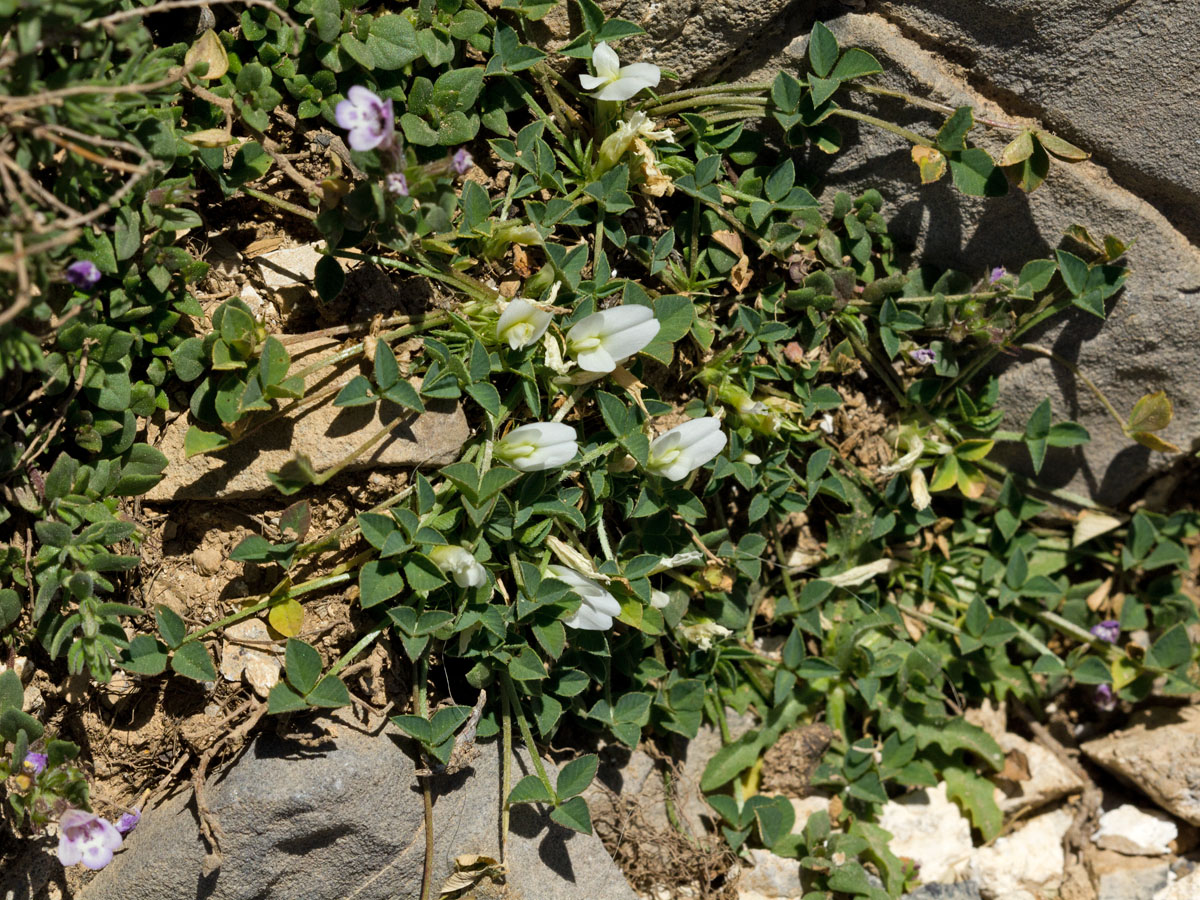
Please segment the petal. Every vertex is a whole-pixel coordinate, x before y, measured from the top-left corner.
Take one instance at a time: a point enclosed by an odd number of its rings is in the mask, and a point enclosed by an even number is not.
[[[625,101],[632,98],[646,87],[652,86],[642,79],[621,77],[610,82],[601,90],[588,95],[596,99],[607,101]]]
[[[604,77],[606,81],[614,79],[619,76],[620,64],[618,54],[605,42],[601,42],[595,46],[592,56],[592,62],[597,75]]]
[[[658,333],[662,325],[656,318],[605,336],[602,346],[616,361],[631,357],[650,343]]]
[[[706,416],[693,419],[676,426],[663,434],[655,443],[669,437],[675,439],[667,447],[680,446],[687,447],[701,440],[712,433],[720,432],[720,420],[711,416]]]
[[[568,619],[563,621],[565,626],[581,630],[594,630],[601,631],[610,629],[612,625],[612,618],[592,610],[586,603],[581,606],[579,610]]]
[[[79,863],[82,857],[83,850],[79,843],[68,839],[61,834],[57,851],[57,855],[61,863],[65,866],[69,866]]]
[[[342,100],[337,105],[335,109],[335,118],[339,126],[345,129],[352,129],[358,127],[362,124],[362,115],[358,108],[349,100]]]
[[[599,591],[599,596],[590,596],[585,598],[585,602],[594,610],[599,613],[613,617],[619,616],[621,611],[620,605],[616,600],[608,591],[601,588]]]
[[[362,152],[373,150],[383,141],[384,135],[376,131],[369,126],[362,126],[351,129],[348,136],[348,143],[351,149]]]
[[[579,77],[582,87],[586,90],[593,90],[607,83],[609,79],[599,76],[595,76],[585,73],[581,73]]]
[[[510,436],[520,434],[522,439],[534,441],[542,446],[577,441],[577,432],[573,427],[560,422],[541,422],[522,426],[510,432]]]
[[[635,80],[641,83],[644,87],[651,88],[657,87],[661,79],[661,71],[658,66],[648,63],[634,63],[620,69],[620,78]]]
[[[373,92],[366,88],[360,85],[354,85],[347,92],[347,98],[356,106],[366,109],[375,109],[382,106],[381,98]]]
[[[602,346],[593,349],[579,353],[576,357],[576,362],[583,371],[598,373],[610,373],[616,368],[616,360]]]
[[[682,455],[692,470],[699,468],[716,458],[724,448],[727,442],[727,438],[724,432],[719,431],[708,435],[686,448]]]
[[[532,456],[521,459],[515,459],[508,464],[522,472],[543,471],[560,467],[570,461],[578,451],[577,444],[573,441],[551,445],[539,449]]]
[[[81,861],[85,867],[91,870],[98,870],[103,868],[112,861],[113,855],[113,850],[106,847],[99,843],[93,843],[83,849]]]

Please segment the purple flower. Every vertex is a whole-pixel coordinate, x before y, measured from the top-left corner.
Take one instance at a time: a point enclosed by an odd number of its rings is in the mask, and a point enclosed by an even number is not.
[[[469,152],[464,148],[459,148],[454,153],[452,159],[452,167],[456,174],[463,175],[467,173],[473,165],[473,158]]]
[[[409,189],[406,177],[403,173],[389,173],[385,179],[385,186],[387,191],[397,197],[407,197],[409,194]]]
[[[32,770],[32,774],[36,775],[41,773],[46,767],[48,759],[46,754],[39,753],[30,751],[26,753],[24,765]]]
[[[348,142],[351,149],[358,151],[369,151],[381,146],[386,148],[391,145],[394,137],[394,120],[392,100],[385,101],[365,87],[355,85],[348,90],[348,99],[339,102],[335,110],[335,117],[339,126],[348,130]]]
[[[1116,643],[1120,635],[1120,623],[1116,620],[1105,620],[1091,627],[1090,633],[1100,640],[1109,643]]]
[[[1093,700],[1095,704],[1100,710],[1108,712],[1116,708],[1117,700],[1108,684],[1100,684],[1095,689],[1093,696]]]
[[[98,283],[102,276],[100,271],[96,264],[89,260],[79,260],[66,267],[65,276],[68,281],[78,288],[85,290],[92,288]]]
[[[989,275],[989,284],[994,284],[1007,274],[1005,267],[999,266],[994,268]]]
[[[923,366],[933,364],[936,360],[937,356],[934,350],[927,348],[918,348],[909,352],[909,357],[913,362]]]
[[[88,869],[99,870],[112,861],[113,854],[122,844],[122,836],[112,824],[92,813],[76,809],[69,809],[62,815],[59,823],[60,833],[57,855],[61,863],[65,866],[81,863]]]
[[[117,831],[123,835],[133,830],[139,822],[141,814],[140,810],[133,810],[133,811],[125,813],[120,817],[115,826]]]

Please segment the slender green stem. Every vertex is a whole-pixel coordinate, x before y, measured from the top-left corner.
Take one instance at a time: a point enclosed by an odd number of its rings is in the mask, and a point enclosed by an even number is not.
[[[1103,393],[1085,374],[1080,367],[1056,353],[1040,346],[1031,344],[1016,345],[1020,349],[1039,354],[1052,360],[1069,369],[1093,394],[1097,398],[1112,417],[1124,433],[1126,429],[1124,420]]]
[[[408,324],[393,330],[381,333],[377,339],[389,343],[394,340],[437,327],[449,323],[450,317],[447,313],[439,311],[413,316]],[[315,361],[293,375],[304,378],[326,367],[339,364],[362,354],[364,345],[360,342]]]
[[[429,900],[431,889],[434,864],[434,847],[432,791],[429,776],[424,776],[419,778],[422,788],[424,810],[425,850],[423,871],[420,895],[420,900]],[[428,718],[426,687],[428,675],[428,655],[422,653],[414,663],[413,696],[414,711],[417,716]]]
[[[252,188],[242,187],[241,192],[253,198],[260,200],[278,208],[311,221],[315,221],[317,214],[311,210],[304,208]]]
[[[500,847],[500,865],[506,865],[507,841],[510,819],[510,810],[508,799],[512,789],[512,726],[510,704],[507,692],[502,692],[501,725],[502,749],[502,780],[500,804],[501,808]]]
[[[518,696],[510,675],[506,672],[501,672],[501,678],[505,692],[509,699],[512,713],[516,720],[524,742],[531,757],[537,774],[550,797],[556,797],[554,786],[551,782],[540,758],[539,752],[530,728],[523,714]]]
[[[934,147],[933,141],[917,133],[896,124],[872,115],[855,110],[844,108],[836,108],[832,110],[832,114],[866,123],[895,134],[906,139],[911,143],[926,147]]]
[[[656,112],[662,106],[683,99],[711,94],[750,93],[760,93],[770,90],[772,82],[759,82],[755,83],[712,85],[679,90],[659,95],[656,100],[642,107],[642,111],[649,115]]]
[[[657,116],[663,116],[685,110],[724,106],[765,107],[770,103],[767,98],[750,97],[728,94],[698,97],[665,104],[655,107],[648,113]]]
[[[862,93],[898,99],[908,104],[933,111],[952,114],[956,111],[954,107],[905,93],[855,81],[843,82],[848,88]],[[1026,126],[1010,123],[1001,122],[976,115],[973,121],[986,126],[1006,130],[1021,131],[1025,130]]]
[[[388,628],[386,621],[365,634],[348,650],[338,660],[326,673],[326,677],[335,676],[363,651],[369,646]]]
[[[398,417],[393,421],[382,428],[330,468],[318,473],[313,483],[317,485],[324,484],[338,474],[348,465],[386,438],[401,425],[411,424],[411,420],[407,417]]]

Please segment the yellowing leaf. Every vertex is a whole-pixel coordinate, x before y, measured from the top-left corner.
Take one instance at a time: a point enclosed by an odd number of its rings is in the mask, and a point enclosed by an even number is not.
[[[207,70],[203,75],[197,76],[209,81],[221,78],[226,74],[229,68],[228,57],[220,40],[211,28],[202,34],[189,49],[185,58],[185,66],[189,71],[202,63],[207,63]]]
[[[1048,132],[1042,131],[1036,131],[1036,137],[1046,151],[1060,160],[1071,162],[1076,162],[1088,159],[1090,154],[1070,143]]]
[[[951,455],[943,458],[936,466],[933,477],[928,488],[931,492],[938,492],[946,490],[955,485],[958,478],[958,463],[955,457]]]
[[[284,601],[271,607],[268,613],[268,620],[271,626],[277,632],[285,637],[294,638],[299,636],[303,622],[304,613],[302,605],[295,598],[289,598]]]
[[[1181,448],[1168,441],[1165,440],[1150,432],[1133,432],[1130,435],[1134,440],[1155,452],[1170,453],[1177,453],[1182,452]]]
[[[945,173],[947,169],[947,161],[945,156],[935,148],[917,145],[912,148],[911,157],[919,168],[922,184],[928,184],[938,181]]]
[[[1152,394],[1145,395],[1137,401],[1130,415],[1127,427],[1127,431],[1137,439],[1131,432],[1149,432],[1161,430],[1169,425],[1173,416],[1173,410],[1171,402],[1163,390]]]
[[[200,131],[184,136],[185,140],[192,145],[206,148],[223,147],[233,144],[235,140],[229,132],[221,128],[213,128]]]
[[[999,166],[1009,166],[1017,164],[1029,158],[1034,153],[1034,140],[1032,132],[1026,130],[1005,147],[998,162]]]
[[[1122,520],[1111,516],[1085,511],[1081,515],[1074,528],[1072,539],[1072,546],[1077,546],[1098,536],[1119,527],[1123,524]]]
[[[1122,656],[1115,659],[1111,664],[1112,682],[1112,689],[1117,692],[1135,680],[1140,673],[1140,666]]]

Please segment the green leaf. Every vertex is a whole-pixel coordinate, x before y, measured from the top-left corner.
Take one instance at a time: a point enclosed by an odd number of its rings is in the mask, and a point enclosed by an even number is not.
[[[1173,417],[1173,408],[1170,400],[1164,391],[1160,391],[1143,396],[1136,402],[1130,415],[1126,429],[1131,432],[1152,432],[1164,429],[1169,425]]]
[[[268,714],[278,714],[292,712],[305,709],[307,705],[303,697],[297,693],[285,681],[279,681],[271,690],[268,697]]]
[[[990,841],[999,834],[1003,821],[1003,816],[995,800],[996,789],[992,782],[970,770],[956,766],[951,766],[943,770],[943,777],[946,782],[948,796],[962,807],[982,834],[985,841]]]
[[[416,31],[408,19],[401,15],[391,14],[384,14],[373,20],[365,43],[366,49],[376,66],[382,70],[389,71],[402,68],[410,64],[422,55],[422,50],[418,43]]]
[[[554,799],[549,793],[540,778],[534,774],[526,776],[514,786],[507,799],[506,803],[510,806],[523,803],[552,803]]]
[[[973,110],[969,107],[964,106],[956,109],[939,130],[935,140],[936,147],[946,153],[966,150],[965,137],[974,125]]]
[[[565,827],[584,834],[592,835],[592,825],[590,811],[586,802],[582,797],[575,796],[551,811],[550,818],[556,823]]]
[[[160,634],[169,648],[173,649],[179,647],[186,636],[187,628],[181,617],[168,607],[160,604],[155,607],[155,618]]]
[[[935,744],[948,754],[952,754],[957,750],[968,750],[982,759],[994,770],[999,771],[1004,765],[1004,753],[994,739],[982,729],[961,718],[956,718],[940,725],[921,724],[916,727],[917,745],[922,748]]]
[[[322,670],[322,661],[319,652],[309,644],[294,638],[288,638],[285,650],[285,666],[287,678],[293,687],[303,695],[307,695],[316,685]]]
[[[764,185],[764,191],[767,198],[774,202],[783,198],[793,186],[795,181],[795,167],[793,162],[789,157],[774,169],[768,176]]]
[[[164,672],[168,664],[167,648],[155,639],[152,635],[143,634],[134,637],[120,659],[120,664],[125,670],[148,676],[155,676]]]
[[[229,446],[229,440],[221,434],[206,432],[192,425],[186,433],[184,445],[185,453],[185,459],[197,455],[221,450]]]
[[[1188,663],[1192,656],[1192,649],[1184,624],[1176,624],[1156,640],[1146,655],[1146,665],[1153,668],[1168,669]]]
[[[359,579],[360,595],[360,605],[366,609],[388,600],[398,595],[404,589],[404,580],[396,563],[390,560],[374,560],[365,564],[360,571]]]
[[[592,781],[598,770],[599,760],[597,754],[587,754],[568,763],[560,770],[556,785],[556,791],[560,800],[564,800],[581,794]]]
[[[347,688],[339,677],[332,675],[328,675],[320,680],[312,690],[306,694],[305,699],[308,705],[326,708],[336,708],[349,705],[351,701]]]
[[[345,284],[345,274],[340,263],[336,258],[327,255],[322,257],[317,263],[314,270],[314,285],[321,300],[327,303],[331,302],[339,295]]]
[[[0,594],[0,632],[8,628],[18,620],[21,614],[22,606],[20,595],[14,589],[1,589]]]
[[[430,721],[423,717],[414,715],[399,715],[391,718],[391,722],[399,729],[422,744],[429,745],[434,744],[432,728]]]
[[[949,157],[949,164],[955,184],[964,193],[971,196],[1004,196],[1008,190],[1008,183],[1003,173],[994,163],[986,151],[976,148],[964,150]]]
[[[16,742],[18,738],[18,733],[24,730],[28,741],[35,741],[41,737],[44,731],[42,724],[34,717],[24,712],[19,708],[9,708],[0,713],[0,738],[10,742]]]
[[[12,708],[21,709],[23,705],[24,690],[19,677],[14,669],[8,669],[0,675],[0,711]]]
[[[882,72],[882,67],[876,58],[867,51],[857,48],[850,48],[840,58],[829,77],[838,81],[844,81]]]
[[[217,674],[207,650],[198,640],[176,648],[172,655],[170,663],[171,669],[183,676],[199,682],[210,682],[216,680]]]
[[[811,101],[814,106],[819,106],[824,103],[835,93],[841,82],[830,78],[820,78],[814,75],[810,75],[808,80],[810,85]]]
[[[822,22],[816,22],[809,37],[808,54],[809,60],[813,70],[818,77],[823,78],[831,71],[838,57],[839,51],[838,42],[830,30]]]
[[[420,593],[427,593],[446,583],[445,576],[437,565],[429,558],[419,553],[410,553],[405,555],[403,565],[404,576],[407,580],[411,590]]]
[[[333,405],[339,408],[373,404],[377,400],[371,393],[371,385],[367,378],[361,375],[355,375],[342,389],[334,400]]]
[[[1087,281],[1089,268],[1086,262],[1073,254],[1062,250],[1056,250],[1056,256],[1063,279],[1069,291],[1077,297],[1084,292]]]

